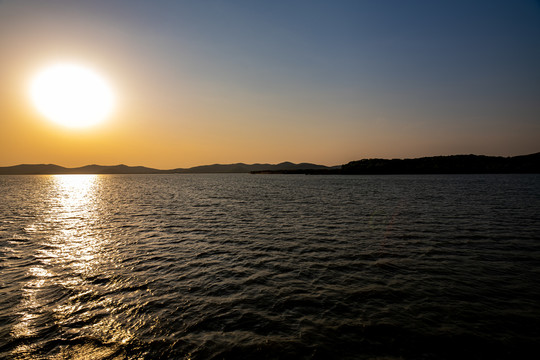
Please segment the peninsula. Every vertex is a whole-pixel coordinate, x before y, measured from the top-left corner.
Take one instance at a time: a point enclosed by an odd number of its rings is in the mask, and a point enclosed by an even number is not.
[[[426,157],[410,159],[364,159],[347,163],[338,168],[328,169],[279,170],[275,171],[268,170],[264,171],[252,171],[253,174],[336,174],[344,175],[393,174],[467,174],[502,173],[540,173],[540,153],[511,157],[501,157],[477,155],[459,155]]]

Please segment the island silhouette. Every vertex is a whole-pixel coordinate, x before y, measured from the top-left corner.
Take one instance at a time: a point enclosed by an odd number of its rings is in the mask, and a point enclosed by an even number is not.
[[[123,164],[111,166],[97,165],[88,165],[80,167],[68,168],[53,164],[24,164],[4,167],[0,167],[0,175],[41,175],[64,174],[157,174],[224,173],[277,174],[325,174],[332,175],[393,174],[458,174],[511,173],[540,173],[540,152],[527,155],[508,157],[477,155],[458,155],[426,157],[407,159],[385,159],[375,158],[352,161],[346,164],[335,166],[327,166],[308,163],[298,163],[284,162],[277,164],[248,164],[242,163],[205,165],[188,168],[179,168],[167,170],[163,170],[141,166],[128,166]]]

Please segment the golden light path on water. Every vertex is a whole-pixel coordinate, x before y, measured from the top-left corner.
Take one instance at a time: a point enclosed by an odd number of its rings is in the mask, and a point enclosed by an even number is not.
[[[405,358],[414,359],[528,358],[537,350],[540,287],[538,283],[540,188],[538,175],[473,175],[322,177],[288,176],[256,177],[240,174],[33,176],[0,176],[0,291],[0,359],[197,359]]]
[[[23,297],[17,313],[19,317],[18,322],[12,329],[12,335],[16,338],[40,337],[39,330],[51,326],[69,332],[77,332],[82,335],[97,339],[103,343],[117,344],[127,342],[132,336],[128,330],[124,330],[111,314],[114,310],[113,301],[105,296],[99,296],[103,290],[88,280],[100,275],[101,266],[113,260],[105,247],[110,242],[107,233],[98,229],[101,221],[99,189],[104,178],[97,175],[56,175],[47,180],[44,199],[46,211],[36,218],[36,222],[24,230],[29,232],[46,234],[36,256],[37,262],[30,268],[26,276],[30,279],[22,287]],[[83,344],[65,348],[56,358],[85,359],[96,359],[111,358],[115,351],[114,346],[106,347],[89,344]],[[23,359],[33,358],[34,348],[23,343],[13,351],[14,358]],[[103,313],[101,321],[86,321],[96,309]],[[56,301],[58,288],[62,294],[67,289],[71,296],[65,301]],[[71,328],[75,318],[84,324],[77,328]],[[93,302],[80,300],[89,297],[96,297]],[[48,324],[52,316],[54,324]]]

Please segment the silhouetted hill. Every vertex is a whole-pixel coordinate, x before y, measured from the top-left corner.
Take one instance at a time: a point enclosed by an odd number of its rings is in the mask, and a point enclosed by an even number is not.
[[[63,174],[67,169],[63,167],[57,165],[51,164],[23,164],[19,165],[5,167],[0,167],[0,174],[12,174],[16,175],[33,174]]]
[[[252,171],[253,174],[306,174],[311,175],[324,174],[328,175],[335,174],[448,174],[497,173],[540,173],[540,153],[511,157],[500,157],[477,155],[461,155],[426,157],[411,159],[366,159],[350,162],[341,166],[341,168],[295,169],[274,170],[270,169]]]
[[[471,155],[461,155],[445,156],[427,157],[412,159],[367,159],[350,162],[342,166],[341,173],[346,174],[445,174],[459,173],[461,174],[476,173],[540,173],[540,153],[513,157],[502,157]]]

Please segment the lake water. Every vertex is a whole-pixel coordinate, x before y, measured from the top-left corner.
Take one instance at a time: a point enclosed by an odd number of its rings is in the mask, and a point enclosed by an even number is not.
[[[7,359],[513,359],[539,353],[540,316],[540,175],[333,176],[215,174],[207,175],[118,175],[0,176],[0,358]]]

